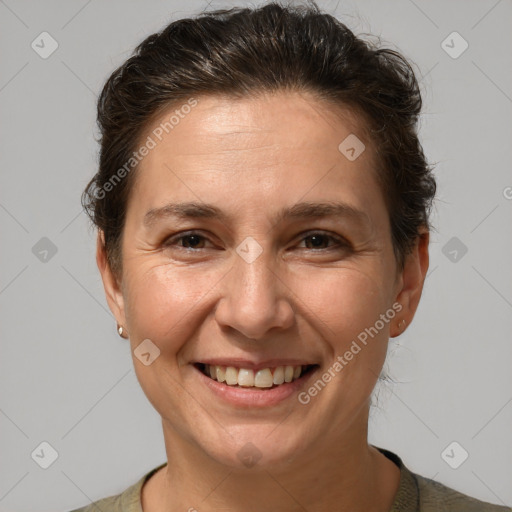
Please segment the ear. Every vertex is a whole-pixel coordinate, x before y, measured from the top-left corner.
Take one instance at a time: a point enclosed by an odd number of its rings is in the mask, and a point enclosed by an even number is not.
[[[391,325],[390,337],[395,337],[402,333],[412,321],[420,300],[426,275],[429,265],[429,255],[428,251],[429,241],[429,233],[426,228],[422,228],[412,251],[407,255],[404,263],[404,267],[398,278],[397,292],[395,302],[401,303],[402,307],[400,313],[396,317],[396,322]],[[405,326],[401,328],[397,326],[402,325],[405,320]]]
[[[104,235],[103,231],[98,230],[97,242],[96,259],[97,265],[100,272],[108,305],[118,324],[126,327],[126,323],[123,294],[117,279],[113,273],[108,262],[105,248]]]

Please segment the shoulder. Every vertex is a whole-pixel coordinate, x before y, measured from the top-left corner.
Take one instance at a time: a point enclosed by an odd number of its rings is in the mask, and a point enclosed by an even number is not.
[[[129,487],[120,494],[101,499],[81,508],[73,510],[72,512],[143,512],[140,503],[140,481]]]
[[[392,507],[391,512],[512,512],[512,507],[496,505],[481,501],[457,491],[431,479],[424,477],[409,470],[398,455],[386,449],[376,447],[379,451],[395,463],[400,468],[400,478],[398,490]]]
[[[71,512],[143,512],[141,502],[141,494],[144,483],[157,471],[167,464],[165,462],[142,476],[138,481],[123,491],[122,493],[101,499],[81,508],[70,511]]]
[[[488,503],[479,500],[459,492],[440,483],[417,474],[413,474],[418,486],[419,496],[419,510],[422,512],[488,512],[512,512],[512,508]]]
[[[123,510],[121,503],[122,494],[101,499],[84,507],[70,511],[71,512],[98,512],[99,509],[103,512],[122,512]]]

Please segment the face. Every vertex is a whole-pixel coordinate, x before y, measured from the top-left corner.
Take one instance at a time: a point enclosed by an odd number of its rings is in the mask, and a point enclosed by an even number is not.
[[[384,195],[377,182],[371,146],[356,118],[305,95],[278,93],[270,96],[239,100],[217,97],[199,97],[195,107],[159,141],[153,131],[175,111],[164,114],[143,137],[152,136],[157,144],[140,163],[128,206],[122,244],[123,273],[119,287],[112,277],[100,246],[98,260],[110,306],[120,324],[129,332],[136,374],[145,393],[162,418],[165,431],[224,465],[241,466],[247,456],[260,459],[259,465],[288,463],[331,448],[336,441],[366,423],[369,400],[385,359],[389,337],[398,334],[397,325],[402,318],[409,324],[417,305],[427,265],[426,245],[422,243],[414,250],[402,272],[397,271]],[[357,159],[347,158],[337,147],[352,133],[367,146]],[[135,354],[148,353],[144,365]]]

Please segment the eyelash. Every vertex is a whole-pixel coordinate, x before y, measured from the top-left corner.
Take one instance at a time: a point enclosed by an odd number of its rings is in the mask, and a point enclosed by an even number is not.
[[[350,246],[347,241],[341,237],[335,236],[322,231],[312,231],[306,233],[301,239],[301,241],[314,236],[321,236],[331,241],[335,242],[336,245],[330,247],[315,249],[308,249],[316,252],[329,250],[337,247],[340,248],[346,248]],[[208,240],[209,239],[197,231],[190,231],[171,236],[164,241],[164,246],[169,247],[180,241],[192,236],[199,237],[204,240]],[[181,249],[189,251],[198,251],[204,248],[193,248],[177,246]]]

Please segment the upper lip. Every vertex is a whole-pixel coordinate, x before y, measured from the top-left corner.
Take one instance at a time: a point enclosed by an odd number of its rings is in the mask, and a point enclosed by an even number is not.
[[[266,368],[273,368],[281,366],[306,366],[315,365],[311,361],[307,361],[303,359],[286,359],[278,358],[261,361],[254,361],[242,358],[207,358],[192,362],[195,364],[204,364],[216,366],[231,367],[250,369],[255,371]]]

